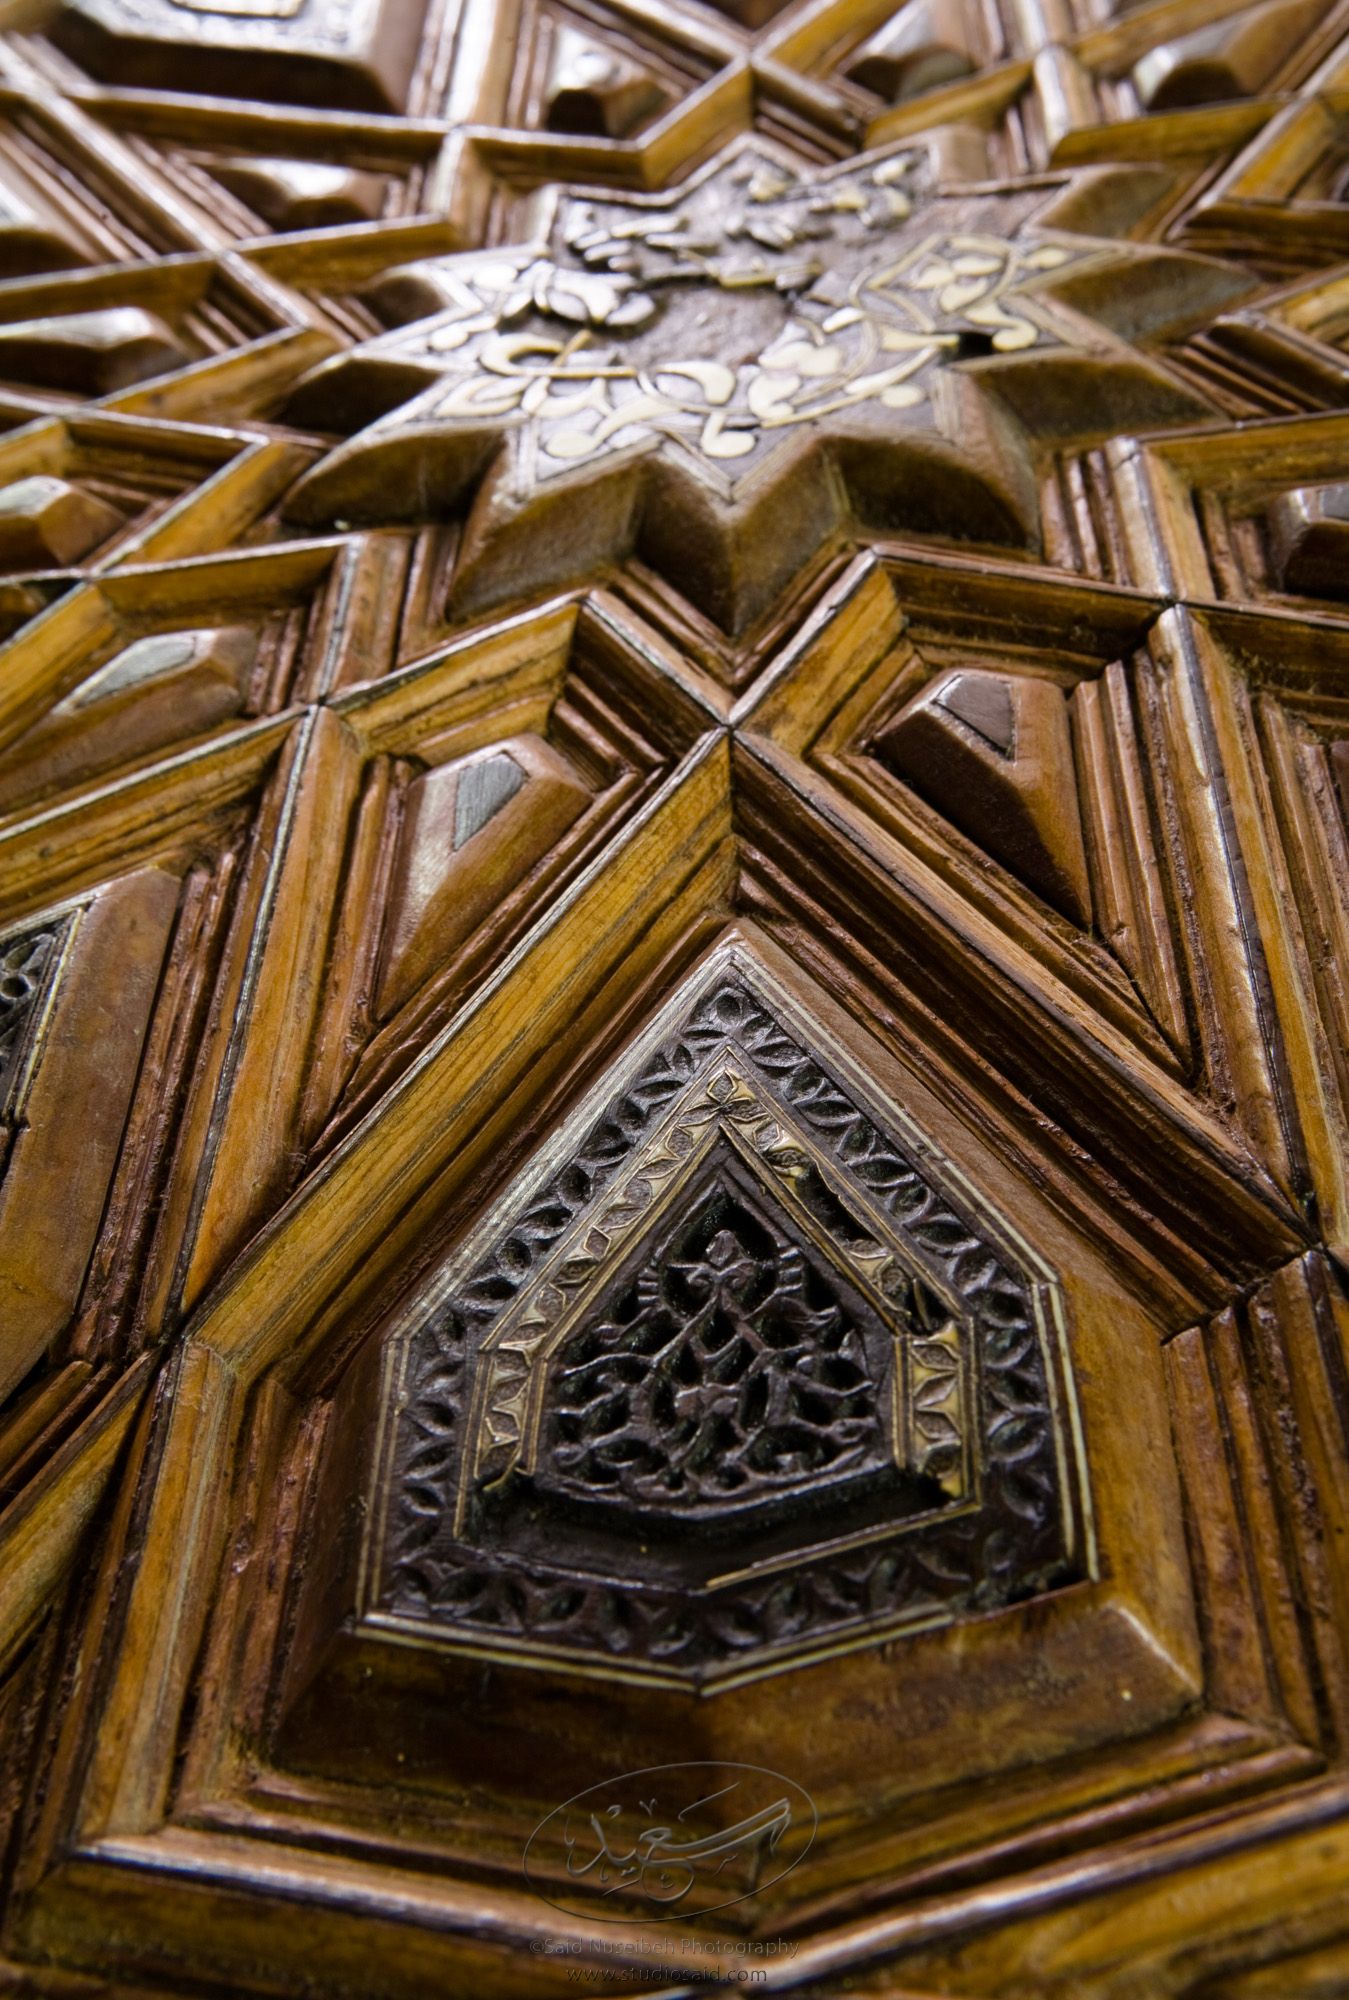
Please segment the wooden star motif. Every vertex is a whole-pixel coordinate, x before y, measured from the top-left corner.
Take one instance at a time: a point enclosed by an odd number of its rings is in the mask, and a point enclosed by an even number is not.
[[[1112,334],[1054,295],[1065,277],[1135,254],[1132,245],[1073,235],[1039,221],[1053,191],[1041,183],[999,192],[938,190],[922,153],[894,147],[803,177],[777,148],[758,140],[733,147],[671,195],[607,197],[560,191],[543,240],[449,257],[386,282],[385,296],[422,315],[319,369],[301,388],[291,414],[327,427],[346,410],[376,418],[317,465],[292,496],[291,514],[309,524],[388,517],[391,493],[424,516],[472,502],[456,588],[467,605],[504,596],[517,534],[530,532],[536,574],[540,531],[557,536],[567,495],[600,479],[612,486],[608,506],[586,505],[585,564],[636,550],[728,630],[743,629],[848,513],[872,522],[926,511],[932,532],[1005,545],[1035,544],[1031,480],[1009,478],[1003,374],[1055,356],[1092,354],[1151,371]],[[751,576],[740,556],[751,528],[760,546]],[[763,552],[763,507],[772,506],[774,556]],[[558,581],[579,558],[559,547]]]

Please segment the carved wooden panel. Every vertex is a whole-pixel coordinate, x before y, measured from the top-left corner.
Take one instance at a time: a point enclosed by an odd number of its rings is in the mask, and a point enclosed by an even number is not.
[[[544,1996],[717,1988],[937,2000],[1333,2000],[1349,1975],[1349,5],[1317,0],[61,0],[0,30],[0,1991],[48,1995]]]

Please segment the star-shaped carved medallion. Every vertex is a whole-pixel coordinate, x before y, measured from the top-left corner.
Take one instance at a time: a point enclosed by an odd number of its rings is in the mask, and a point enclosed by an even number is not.
[[[952,194],[935,188],[925,155],[907,147],[869,155],[806,179],[765,142],[742,143],[670,196],[609,198],[562,192],[544,242],[466,254],[392,274],[377,296],[407,324],[322,368],[302,386],[291,414],[332,429],[334,421],[376,419],[318,465],[296,491],[291,512],[310,524],[457,508],[476,486],[455,589],[467,605],[491,603],[509,589],[521,533],[529,535],[531,572],[554,581],[634,549],[730,631],[748,624],[822,541],[853,519],[1014,546],[1034,546],[1038,528],[1024,408],[1027,365],[1103,353],[1156,381],[1159,371],[1065,299],[1064,280],[1133,253],[1132,247],[1045,226],[1054,185]],[[1163,393],[1183,410],[1185,393],[1163,376]]]

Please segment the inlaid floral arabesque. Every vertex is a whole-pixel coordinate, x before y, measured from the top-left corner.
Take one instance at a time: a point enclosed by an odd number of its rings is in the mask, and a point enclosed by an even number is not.
[[[948,199],[929,190],[923,160],[906,149],[803,180],[761,147],[744,148],[669,197],[598,200],[564,192],[548,244],[471,253],[424,266],[447,309],[364,347],[366,357],[435,371],[441,379],[365,434],[366,442],[418,425],[528,433],[530,473],[536,483],[575,467],[672,439],[731,482],[802,425],[837,429],[861,412],[925,414],[935,369],[1061,344],[1063,335],[1030,289],[1104,247],[1019,231],[1045,194]]]

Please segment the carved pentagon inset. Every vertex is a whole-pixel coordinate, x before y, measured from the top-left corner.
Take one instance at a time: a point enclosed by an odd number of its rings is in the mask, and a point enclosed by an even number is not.
[[[470,637],[339,695],[334,708],[364,749],[352,819],[352,864],[336,881],[335,927],[314,980],[323,995],[319,1063],[308,1083],[307,1142],[324,1151],[364,1116],[416,1056],[419,1038],[445,1019],[490,964],[662,778],[707,721],[678,687],[661,683],[632,657],[618,623],[554,605],[481,643]],[[494,719],[496,705],[518,725],[506,733]]]
[[[213,164],[214,177],[267,224],[278,230],[296,231],[378,220],[382,210],[386,182],[381,176],[340,164],[283,158],[261,159],[236,158]]]
[[[124,306],[60,315],[0,326],[0,372],[9,380],[58,390],[70,386],[93,397],[108,394],[174,368],[188,358],[169,326],[156,314],[139,307]]]
[[[90,784],[98,777],[219,731],[235,719],[278,711],[305,676],[304,632],[322,629],[321,608],[336,593],[335,550],[332,544],[292,548],[277,559],[251,554],[200,563],[109,567],[64,595],[4,646],[0,659],[10,692],[0,749],[0,809]]]
[[[563,755],[538,736],[526,736],[492,746],[488,751],[426,771],[409,786],[403,808],[403,826],[393,873],[390,910],[375,1004],[376,1018],[385,1019],[424,982],[538,864],[591,802],[593,795]]]
[[[203,58],[209,63],[212,92],[306,104],[337,105],[386,111],[403,109],[420,44],[424,0],[71,0],[54,25],[55,38],[95,75],[125,85],[194,90]]]
[[[247,679],[260,647],[261,633],[242,625],[156,634],[133,641],[55,706],[19,740],[19,758],[7,768],[0,768],[0,807],[62,786],[98,770],[142,756],[176,740],[190,740],[237,714],[243,705]]]
[[[35,474],[0,487],[0,564],[7,568],[40,568],[68,563],[88,554],[125,524],[123,514],[95,496],[83,492],[63,478],[48,474]]]
[[[1285,608],[1306,614],[1308,597],[1326,600],[1328,609],[1343,596],[1346,539],[1344,467],[1349,421],[1341,409],[1264,418],[1222,430],[1188,426],[1163,437],[1129,442],[1127,470],[1112,505],[1115,523],[1129,546],[1131,566],[1140,579],[1177,597],[1252,602],[1286,594]],[[1297,372],[1306,397],[1343,402],[1344,358],[1295,324],[1280,324],[1275,315],[1250,313],[1222,321],[1209,344],[1213,361],[1245,372],[1254,392],[1272,368]],[[1289,322],[1300,317],[1299,293],[1282,294]],[[1165,529],[1161,541],[1145,522],[1153,508]]]
[[[1269,554],[1275,577],[1284,590],[1303,595],[1339,598],[1349,597],[1349,485],[1341,484],[1297,489],[1282,496],[1268,509]]]
[[[625,137],[668,105],[671,92],[637,61],[564,21],[554,27],[541,97],[545,125],[553,132],[613,138]]]
[[[843,74],[852,82],[895,104],[973,73],[977,31],[961,0],[909,0],[877,31],[864,41],[843,66]]]
[[[1063,690],[1048,681],[981,670],[953,669],[938,675],[882,734],[875,749],[883,761],[1030,886],[1079,925],[1091,922],[1091,896],[1075,773],[1069,709]]]
[[[133,559],[143,561],[196,555],[246,536],[306,458],[304,447],[229,430],[142,419],[91,410],[76,410],[29,424],[7,436],[0,446],[0,566],[20,572],[77,566],[82,572]],[[32,586],[49,595],[68,578],[34,578]]]
[[[1284,0],[1282,5],[1252,7],[1151,49],[1133,68],[1132,81],[1140,102],[1148,111],[1161,111],[1245,97],[1263,86],[1296,46],[1315,9],[1301,0]]]
[[[425,1629],[455,1644],[582,1659],[699,1681],[1007,1603],[1073,1580],[1077,1472],[1065,1433],[1048,1290],[981,1203],[949,1191],[860,1077],[825,1053],[811,1027],[757,969],[717,958],[604,1080],[435,1285],[435,1302],[400,1339],[388,1381],[388,1431],[372,1518],[389,1523],[373,1561],[367,1621]]]
[[[1141,596],[1021,579],[992,567],[952,605],[947,575],[920,561],[894,558],[891,572],[859,566],[849,584],[869,665],[863,674],[850,654],[847,691],[834,679],[835,665],[806,632],[746,725],[802,759],[856,806],[885,844],[887,871],[902,873],[916,856],[1069,984],[1102,1020],[1109,1020],[1170,1069],[1190,1059],[1183,948],[1170,898],[1145,676],[1134,663],[1155,608]]]
[[[247,266],[204,255],[186,255],[158,262],[136,261],[120,250],[118,263],[60,278],[45,276],[18,280],[9,287],[5,319],[0,328],[0,380],[27,395],[42,392],[41,409],[56,391],[64,403],[115,397],[117,412],[139,412],[156,418],[227,414],[232,423],[245,411],[228,393],[219,397],[215,370],[237,352],[305,322],[305,305],[281,286],[265,287]],[[178,389],[165,396],[160,380],[178,375]],[[273,347],[263,349],[268,361],[278,360]]]

